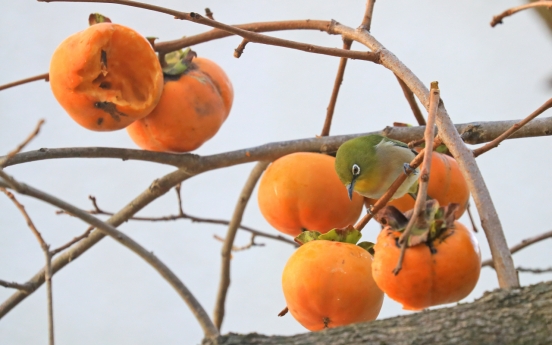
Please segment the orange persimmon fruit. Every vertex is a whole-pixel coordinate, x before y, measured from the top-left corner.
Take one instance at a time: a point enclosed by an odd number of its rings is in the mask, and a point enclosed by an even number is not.
[[[379,315],[383,300],[383,294],[374,281],[371,270],[372,258],[368,251],[354,244],[321,240],[315,240],[302,245],[289,259],[283,271],[282,282],[283,291],[288,308],[293,317],[306,328],[313,331],[361,322],[374,320]]]
[[[456,219],[460,218],[465,211],[467,207],[470,195],[467,183],[463,176],[455,159],[447,155],[433,151],[428,188],[428,196],[438,201],[440,205],[445,206],[454,203],[459,205],[455,215]],[[401,197],[390,201],[387,205],[394,206],[402,212],[405,212],[414,208],[414,199],[409,195],[405,195]],[[365,204],[367,206],[375,204],[376,200],[366,198]]]
[[[480,249],[473,232],[454,219],[454,215],[451,215],[448,223],[439,230],[437,235],[406,248],[401,270],[395,276],[394,271],[399,260],[401,249],[399,243],[399,239],[402,233],[392,228],[391,222],[387,222],[385,227],[378,236],[374,249],[375,253],[372,265],[372,274],[378,286],[392,299],[402,304],[405,310],[418,310],[437,305],[456,302],[466,297],[473,289],[478,281],[481,265]],[[436,229],[433,225],[431,232]]]
[[[350,201],[346,190],[335,172],[334,165],[335,158],[324,154],[300,152],[284,156],[273,162],[264,173],[259,184],[258,197],[259,208],[265,219],[275,228],[284,233],[295,236],[306,230],[313,230],[324,233],[334,228],[344,227],[353,223],[359,218],[363,205],[363,197],[355,193]]]
[[[146,117],[127,127],[127,131],[133,141],[141,148],[154,151],[183,152],[188,152],[196,149],[216,134],[228,116],[233,102],[233,87],[227,75],[217,64],[208,59],[197,57],[193,51],[188,49],[183,52],[175,52],[168,60],[174,60],[164,69],[165,77],[165,83],[162,96],[156,108]]]
[[[163,73],[156,55],[147,39],[128,27],[107,22],[92,25],[86,29],[69,37],[59,45],[52,56],[49,72],[49,81],[55,98],[71,117],[79,124],[88,129],[98,131],[109,131],[121,129],[150,113],[158,103],[163,89]]]

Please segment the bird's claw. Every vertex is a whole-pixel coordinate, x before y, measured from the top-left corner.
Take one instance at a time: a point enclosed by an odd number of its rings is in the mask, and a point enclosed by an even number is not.
[[[404,163],[403,167],[405,174],[409,175],[407,174],[413,173],[415,176],[417,173],[417,172],[415,168],[411,168],[413,167],[408,163]]]

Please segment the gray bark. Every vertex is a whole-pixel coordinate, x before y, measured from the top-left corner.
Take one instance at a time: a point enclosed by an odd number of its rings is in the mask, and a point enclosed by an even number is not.
[[[291,336],[267,336],[254,333],[250,334],[230,334],[222,336],[215,340],[204,340],[202,345],[315,345],[330,344],[334,345],[349,344],[391,345],[438,344],[524,344],[532,345],[552,344],[552,282],[543,282],[535,285],[507,290],[498,289],[484,294],[484,296],[472,303],[459,304],[453,307],[439,309],[365,323]]]

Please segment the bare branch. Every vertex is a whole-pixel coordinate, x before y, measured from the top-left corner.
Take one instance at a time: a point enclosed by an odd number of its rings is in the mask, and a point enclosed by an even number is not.
[[[548,109],[552,107],[552,97],[542,105],[536,110],[520,122],[515,124],[501,135],[485,145],[477,149],[473,150],[474,157],[477,157],[482,154],[492,149],[497,147],[501,142],[509,137],[525,125]]]
[[[176,192],[179,198],[179,214],[157,217],[131,217],[127,220],[158,222],[156,221],[172,221],[180,219],[186,219],[191,221],[194,223],[205,223],[223,225],[229,225],[230,221],[218,219],[204,218],[193,216],[183,212],[179,191]],[[255,236],[268,238],[290,244],[297,247],[297,243],[283,236],[269,234],[240,224],[239,228],[250,233]],[[113,216],[115,214],[111,212],[105,211],[98,206],[96,198],[93,195],[88,197],[92,201],[94,209],[89,211],[90,214],[107,215]],[[70,214],[62,210],[55,212],[59,214]]]
[[[236,58],[240,58],[244,51],[245,47],[249,42],[247,39],[243,39],[242,41],[235,50],[234,53],[234,57]]]
[[[27,212],[26,211],[24,206],[17,200],[13,194],[1,186],[0,191],[7,195],[19,210],[25,219],[28,226],[39,243],[45,257],[45,278],[47,289],[47,300],[48,322],[48,333],[49,345],[54,345],[54,330],[53,307],[52,284],[51,277],[52,279],[51,256],[49,249],[49,246],[45,241]],[[40,121],[34,134],[29,137],[19,148],[20,149],[24,146],[37,134],[41,124]]]
[[[375,63],[379,63],[379,52],[373,52],[350,51],[336,48],[330,48],[308,44],[277,38],[260,34],[245,30],[210,19],[194,12],[182,12],[154,5],[128,0],[38,0],[42,2],[74,2],[97,3],[110,3],[140,8],[171,15],[178,19],[189,21],[220,29],[242,37],[253,43],[257,43],[299,50],[311,53],[370,61]]]
[[[251,234],[250,242],[245,245],[241,246],[232,245],[232,247],[231,251],[234,252],[244,251],[256,246],[264,247],[266,245],[263,243],[259,243],[255,242],[256,236],[255,234]],[[212,236],[217,240],[224,243],[225,242],[225,238],[223,238],[215,234],[215,235]]]
[[[204,331],[205,337],[210,338],[220,335],[203,308],[188,289],[170,269],[151,252],[148,251],[143,247],[128,236],[118,230],[114,227],[104,222],[82,210],[72,205],[25,184],[19,182],[18,192],[38,199],[63,209],[71,214],[92,225],[135,253],[143,259],[155,269],[177,292],[189,307]],[[10,185],[0,180],[0,186],[6,188],[10,188]]]
[[[94,228],[94,227],[91,226],[81,235],[74,238],[72,240],[65,244],[61,246],[50,251],[50,254],[52,257],[62,251],[72,246],[82,240],[88,237]]]
[[[35,81],[42,80],[49,81],[49,73],[45,73],[39,75],[24,79],[16,81],[6,84],[0,86],[0,91],[13,87],[27,83],[33,82]]]
[[[510,253],[513,254],[531,245],[552,237],[552,230],[541,234],[534,237],[528,238],[523,240],[518,244],[514,246],[509,249]],[[492,259],[487,259],[482,262],[481,266],[483,267],[488,266],[494,268],[494,265]]]
[[[342,143],[353,138],[366,135],[377,134],[405,142],[409,142],[423,138],[425,126],[411,127],[397,127],[389,126],[382,130],[364,133],[293,140],[269,143],[254,147],[207,156],[200,156],[193,154],[176,154],[141,150],[100,147],[84,147],[50,149],[46,148],[17,154],[5,163],[5,167],[25,163],[50,159],[69,158],[111,158],[116,159],[145,161],[169,165],[185,169],[191,173],[208,165],[208,170],[263,160],[274,160],[282,156],[296,152],[313,152],[330,153],[335,152]],[[496,138],[520,120],[474,122],[455,125],[457,131],[462,134],[462,139],[468,144],[478,144],[488,142]],[[533,120],[507,139],[546,136],[552,135],[552,117]]]
[[[373,11],[375,4],[376,0],[367,0],[366,7],[363,19],[361,24],[358,29],[363,30],[370,31],[372,19]]]
[[[329,106],[328,104],[326,116],[323,128],[320,136],[328,136],[330,131],[331,124],[341,84],[343,80],[344,74],[348,59],[341,57],[340,61],[331,96]],[[353,41],[347,40],[343,40],[343,50],[350,50]]]
[[[471,209],[471,203],[468,202],[467,209],[468,214],[472,228],[475,233],[479,232],[479,231],[475,223],[474,217],[473,217]]]
[[[234,213],[230,222],[221,253],[222,258],[220,283],[215,305],[214,314],[214,324],[220,331],[225,312],[225,302],[227,293],[230,283],[230,264],[231,252],[236,233],[241,222],[245,209],[253,191],[260,177],[270,162],[258,162],[251,172],[243,188],[234,211]]]
[[[419,217],[421,217],[425,210],[429,177],[432,159],[432,154],[425,154],[423,161],[419,179],[419,187],[412,215],[404,231],[400,237],[399,242],[401,245],[401,249],[399,259],[397,265],[393,271],[396,276],[401,271],[405,252],[407,247],[410,234]],[[436,115],[440,99],[440,92],[437,82],[432,82],[431,85],[428,120],[424,137],[426,143],[425,147],[433,147],[434,145],[435,125]]]
[[[414,94],[402,80],[402,79],[395,75],[396,78],[410,107],[417,122],[420,126],[422,126],[426,124],[425,118],[424,117],[414,97]]]
[[[491,27],[495,27],[498,24],[502,24],[502,20],[506,17],[510,16],[518,12],[522,11],[526,9],[537,7],[546,7],[550,9],[552,6],[552,1],[546,1],[542,0],[538,1],[511,8],[498,15],[493,17],[492,21],[490,23]]]
[[[183,170],[177,170],[155,181],[144,191],[116,214],[105,222],[113,226],[118,226],[141,209],[168,191],[177,184],[185,180],[193,175]],[[62,253],[52,261],[52,269],[54,274],[67,265],[72,262],[106,236],[102,231],[93,231],[88,238],[81,241]],[[4,316],[17,305],[26,298],[30,293],[18,291],[0,305],[0,319]],[[34,275],[27,283],[37,288],[43,285],[45,272],[41,270]]]
[[[0,167],[4,167],[4,164],[10,159],[18,153],[35,138],[38,134],[42,125],[43,125],[45,121],[46,120],[42,119],[37,123],[36,127],[32,133],[20,144],[13,150],[10,152],[5,156],[0,159]]]
[[[28,283],[22,284],[14,282],[10,282],[2,280],[0,280],[0,286],[2,286],[8,288],[12,288],[20,290],[27,292],[31,292],[35,290],[35,289],[36,288]]]
[[[548,273],[552,272],[552,267],[550,267],[542,269],[537,269],[521,267],[517,267],[516,269],[518,272],[533,273],[535,274]]]

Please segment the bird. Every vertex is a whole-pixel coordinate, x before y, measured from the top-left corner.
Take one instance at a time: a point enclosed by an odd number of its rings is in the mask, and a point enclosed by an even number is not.
[[[335,163],[335,169],[338,176],[347,189],[349,198],[352,199],[353,191],[363,196],[373,199],[378,199],[385,193],[400,174],[413,170],[408,163],[419,153],[409,148],[405,143],[378,135],[373,134],[352,139],[347,141],[340,146],[336,154]],[[406,179],[391,198],[396,199],[408,193],[414,193],[417,188],[417,175],[420,170],[416,169]]]

